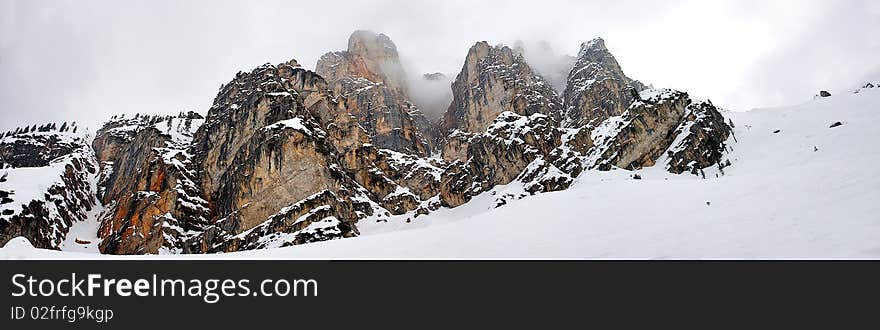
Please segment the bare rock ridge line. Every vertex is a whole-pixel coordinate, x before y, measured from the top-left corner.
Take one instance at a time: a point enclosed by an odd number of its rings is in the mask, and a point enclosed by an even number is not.
[[[562,103],[557,94],[543,78],[527,64],[523,55],[506,46],[491,46],[485,42],[479,42],[470,48],[463,67],[453,83],[453,100],[443,119],[442,125],[446,133],[458,130],[468,133],[477,133],[485,131],[502,112],[507,111],[522,115],[545,114],[558,121]]]
[[[269,248],[358,236],[363,222],[382,224],[395,215],[403,215],[409,223],[442,207],[457,207],[501,184],[520,189],[496,196],[496,206],[537,193],[567,189],[579,176],[612,169],[635,170],[660,164],[673,173],[701,174],[709,166],[725,167],[732,129],[712,102],[692,100],[687,93],[666,89],[653,89],[626,76],[601,38],[584,43],[561,87],[561,76],[549,81],[527,62],[522,49],[479,42],[471,47],[451,87],[452,101],[440,121],[430,122],[413,101],[396,46],[387,35],[358,30],[350,36],[347,50],[324,54],[313,71],[304,69],[294,60],[239,73],[219,91],[206,115],[188,112],[165,116],[113,116],[93,137],[68,125],[43,124],[0,134],[0,244],[22,235],[38,247],[59,249],[74,221],[99,221],[100,251],[111,254],[207,253]],[[51,179],[45,191],[36,191],[26,183],[34,170]],[[443,75],[431,74],[424,79],[443,79]]]
[[[335,94],[339,96],[358,121],[373,138],[373,142],[377,147],[425,156],[429,155],[434,144],[435,134],[434,129],[421,111],[410,99],[405,73],[400,61],[396,46],[387,36],[367,31],[355,31],[349,39],[348,50],[328,53],[321,57],[316,66],[316,72],[327,80]]]
[[[565,104],[565,127],[579,127],[591,124],[595,125],[610,117],[622,114],[632,103],[638,99],[637,93],[647,89],[644,85],[627,77],[614,57],[608,50],[603,39],[598,38],[582,44],[573,69],[569,74],[563,96]]]
[[[98,171],[93,153],[87,142],[89,135],[74,123],[51,123],[15,129],[11,131],[0,133],[0,242],[5,243],[11,239],[20,236],[28,238],[32,245],[39,248],[59,249],[70,227],[76,222],[85,220],[96,204],[91,179]]]

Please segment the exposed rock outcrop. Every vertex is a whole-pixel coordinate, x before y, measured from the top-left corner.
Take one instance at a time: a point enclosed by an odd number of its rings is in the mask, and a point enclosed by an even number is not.
[[[454,162],[442,175],[440,200],[444,206],[455,207],[467,202],[474,196],[497,185],[510,183],[520,175],[533,161],[547,157],[560,142],[560,131],[556,129],[555,123],[550,117],[538,113],[527,116],[516,114],[512,112],[502,112],[482,135],[458,131],[449,137],[449,142],[444,148],[444,158]]]
[[[865,90],[870,90],[876,88],[880,88],[880,81],[876,82],[868,82],[863,85],[859,88],[855,89],[852,93],[857,94]]]
[[[203,249],[207,252],[230,252],[244,250],[280,247],[355,236],[358,230],[352,225],[359,217],[355,208],[349,199],[340,197],[329,190],[324,190],[284,208],[260,224],[239,234],[220,240],[214,240],[219,243]]]
[[[669,170],[675,173],[680,173],[686,168],[693,171],[707,167],[719,162],[731,129],[714,106],[705,102],[693,102],[687,93],[666,89],[664,90],[649,90],[641,93],[640,100],[634,103],[622,115],[609,118],[600,124],[592,134],[594,145],[586,154],[586,167],[608,170],[614,167],[632,170],[652,166],[669,151]]]
[[[342,99],[350,113],[354,115],[370,136],[376,146],[402,152],[425,156],[430,154],[435,138],[434,128],[410,99],[404,70],[400,63],[396,46],[387,36],[369,31],[356,31],[350,36],[347,51],[331,52],[321,57],[316,66],[316,72],[326,79],[335,93]]]
[[[201,161],[203,189],[215,211],[215,224],[196,239],[187,244],[189,250],[211,251],[256,248],[268,243],[259,233],[274,233],[272,244],[292,244],[357,235],[356,222],[368,216],[382,217],[412,211],[437,194],[433,179],[437,170],[425,164],[412,165],[418,157],[379,149],[374,145],[384,137],[371,137],[358,123],[356,114],[348,108],[349,102],[336,96],[324,79],[312,72],[288,63],[275,66],[266,65],[250,73],[240,75],[220,93],[193,145],[194,152]],[[313,222],[322,227],[321,235],[313,231]],[[207,173],[217,173],[218,181],[213,183]],[[407,187],[418,189],[419,193],[413,193]],[[312,215],[293,222],[306,214]],[[334,230],[326,229],[329,222]]]
[[[128,254],[158,253],[162,250],[179,253],[182,243],[190,233],[202,230],[208,225],[212,213],[207,202],[202,197],[202,192],[195,177],[193,158],[188,151],[194,132],[203,123],[203,117],[193,111],[173,116],[137,116],[133,118],[120,117],[107,122],[97,134],[93,147],[101,165],[101,172],[98,182],[98,196],[106,208],[99,218],[101,224],[98,235],[103,239],[100,248],[103,253]]]
[[[482,192],[495,195],[497,206],[531,194],[567,189],[579,175],[589,175],[588,170],[638,169],[659,163],[672,173],[701,173],[705,167],[730,165],[723,161],[733,130],[712,102],[692,101],[687,93],[670,90],[652,90],[625,75],[600,38],[584,44],[577,58],[558,58],[559,63],[575,62],[566,76],[554,70],[556,89],[564,88],[564,101],[543,76],[526,62],[523,50],[479,42],[470,48],[462,69],[452,84],[451,99],[440,123],[431,123],[410,100],[411,94],[395,46],[387,36],[359,30],[350,37],[347,51],[324,54],[313,73],[292,60],[278,65],[265,64],[249,72],[239,72],[231,82],[222,86],[206,116],[191,112],[168,116],[113,117],[98,131],[89,148],[86,136],[73,134],[76,126],[41,125],[0,134],[0,243],[22,235],[39,247],[58,248],[72,223],[84,219],[98,199],[105,208],[98,216],[101,252],[116,254],[227,252],[294,245],[360,235],[359,221],[387,222],[393,214],[411,219],[444,207],[458,207]],[[26,192],[20,188],[33,169],[49,179],[46,191]],[[449,83],[441,73],[420,79],[437,86]]]
[[[431,205],[425,201],[439,195],[439,162],[425,162],[415,156],[375,148],[373,140],[323,78],[291,61],[277,65],[264,65],[248,73],[239,73],[233,81],[223,86],[207,116],[194,124],[190,118],[141,117],[110,121],[99,133],[94,147],[102,162],[101,196],[108,210],[102,217],[102,252],[118,254],[172,252],[197,253],[257,248],[273,245],[295,244],[357,235],[356,222],[366,217],[400,214]]]
[[[210,250],[234,236],[250,230],[274,216],[281,210],[316,194],[327,191],[341,198],[350,198],[363,190],[345,171],[339,161],[341,152],[359,150],[367,139],[351,120],[347,112],[335,113],[340,107],[331,98],[323,79],[292,61],[275,66],[264,65],[249,73],[241,73],[221,90],[206,118],[206,122],[195,135],[192,149],[198,165],[203,192],[214,209],[215,217],[213,235],[199,237],[201,249]],[[336,218],[349,223],[353,229],[356,217],[336,215]],[[360,205],[365,213],[371,210]]]
[[[349,38],[347,51],[342,51],[327,53],[320,59],[316,68],[316,72],[329,82],[333,83],[348,78],[364,78],[370,81],[383,84],[392,94],[407,95],[407,87],[405,73],[400,63],[398,52],[396,46],[389,37],[383,34],[364,30],[360,30],[353,33]]]
[[[667,150],[666,167],[668,171],[678,174],[686,172],[696,175],[699,170],[714,166],[718,166],[720,170],[731,164],[729,162],[721,163],[727,148],[727,142],[734,130],[726,123],[724,118],[715,106],[708,102],[699,101],[689,105],[675,134],[677,137]]]
[[[21,236],[29,240],[34,247],[50,249],[59,249],[73,223],[85,220],[88,214],[95,206],[96,201],[93,194],[92,177],[97,171],[97,165],[87,142],[89,136],[83,132],[76,133],[76,128],[65,123],[60,128],[54,123],[0,134],[0,204],[0,246],[15,237]]]
[[[479,42],[470,48],[463,67],[453,83],[453,101],[443,118],[442,129],[448,133],[458,130],[467,133],[480,133],[486,130],[502,112],[508,111],[519,115],[528,116],[536,113],[545,115],[555,122],[559,119],[562,103],[557,94],[547,82],[528,65],[522,55],[505,46],[491,46],[485,42]]]
[[[15,168],[30,167],[44,167],[49,165],[50,161],[62,156],[67,155],[82,147],[83,137],[76,134],[77,128],[76,123],[63,123],[60,128],[54,123],[37,126],[19,128],[14,131],[2,133],[0,147],[0,168],[9,167]]]
[[[568,83],[563,94],[565,114],[564,126],[569,127],[595,126],[609,117],[620,115],[638,98],[637,93],[646,88],[643,84],[626,77],[616,59],[607,49],[603,39],[597,38],[582,44],[575,64],[568,76]]]

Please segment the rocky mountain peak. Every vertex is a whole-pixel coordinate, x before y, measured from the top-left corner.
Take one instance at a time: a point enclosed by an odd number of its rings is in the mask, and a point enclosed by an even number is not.
[[[598,37],[583,43],[582,42],[579,53],[579,58],[585,54],[583,53],[602,52],[607,52],[608,50],[605,45],[605,41],[602,37]]]
[[[393,42],[387,35],[367,30],[356,30],[350,36],[348,42],[348,51],[352,53],[367,57],[378,58],[382,57],[389,58],[398,56],[396,46]]]
[[[392,91],[402,96],[407,97],[407,86],[405,72],[400,62],[397,47],[387,35],[365,30],[354,31],[348,39],[348,50],[328,53],[321,57],[316,68],[317,73],[332,83],[347,78],[364,78],[374,83],[381,83],[385,85]]]
[[[286,246],[358,235],[364,220],[372,227],[402,214],[411,220],[444,207],[456,207],[500,185],[508,185],[496,198],[496,207],[531,194],[567,189],[585,171],[618,169],[633,170],[660,163],[670,172],[699,174],[707,166],[722,166],[731,129],[711,102],[692,100],[687,93],[670,90],[648,90],[625,75],[601,38],[583,44],[577,59],[554,53],[548,45],[512,47],[478,42],[471,47],[451,87],[443,73],[429,74],[412,82],[443,87],[452,97],[437,110],[446,109],[441,123],[430,123],[409,98],[396,46],[387,36],[369,31],[354,31],[345,51],[327,53],[317,62],[317,73],[304,69],[294,60],[275,65],[267,63],[247,72],[241,72],[221,87],[206,115],[187,111],[174,115],[113,116],[92,138],[70,136],[78,131],[72,123],[35,125],[0,134],[0,243],[22,234],[39,247],[58,248],[72,222],[83,220],[97,200],[104,208],[96,218],[100,252],[114,254],[177,253],[206,253]],[[556,74],[575,63],[565,79],[560,79],[565,88],[563,100],[542,73]],[[46,177],[45,189],[22,189],[34,179]]]
[[[317,73],[324,77],[336,95],[340,96],[346,107],[357,119],[378,147],[411,154],[429,155],[434,142],[434,128],[415,104],[410,99],[404,70],[400,62],[396,47],[388,36],[370,31],[356,31],[349,37],[348,50],[328,53],[320,58],[316,67]]]
[[[558,120],[561,103],[556,92],[536,71],[532,69],[521,54],[506,46],[490,46],[486,41],[480,41],[470,48],[462,69],[453,83],[453,100],[444,117],[442,127],[446,131],[460,130],[473,133],[484,131],[502,112],[507,111],[526,116],[536,113],[548,115],[553,120]]]
[[[582,44],[577,58],[568,78],[567,86],[563,94],[565,106],[565,126],[572,127],[578,127],[586,125],[595,125],[609,117],[619,115],[625,111],[636,99],[635,95],[645,88],[642,84],[626,76],[615,58],[606,47],[603,38],[597,38]]]
[[[509,47],[504,45],[491,46],[485,41],[480,41],[471,47],[466,58],[466,64],[477,64],[484,62],[494,65],[501,65],[499,64],[512,65],[515,61],[518,62],[524,63],[521,52],[516,51]]]

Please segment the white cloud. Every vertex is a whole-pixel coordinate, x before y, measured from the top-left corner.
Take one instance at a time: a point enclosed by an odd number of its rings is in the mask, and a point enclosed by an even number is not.
[[[547,40],[559,52],[575,54],[580,42],[602,35],[628,75],[649,83],[692,91],[695,95],[735,109],[800,102],[820,89],[845,88],[878,69],[880,11],[875,0],[829,1],[609,1],[332,1],[310,2],[270,1],[37,1],[15,0],[1,2],[0,21],[0,94],[1,129],[48,120],[81,120],[93,126],[112,114],[137,112],[170,113],[185,109],[208,110],[219,85],[230,80],[238,70],[247,70],[266,62],[278,63],[293,58],[311,68],[323,52],[345,49],[348,34],[355,29],[370,29],[388,34],[396,43],[411,75],[440,71],[452,76],[458,73],[467,50],[475,41],[486,40],[492,43]]]

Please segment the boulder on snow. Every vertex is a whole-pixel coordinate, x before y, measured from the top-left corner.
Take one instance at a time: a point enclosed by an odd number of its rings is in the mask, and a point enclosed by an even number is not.
[[[830,93],[824,90],[823,90],[819,92],[819,96],[824,98],[826,97],[830,97],[831,95]]]

